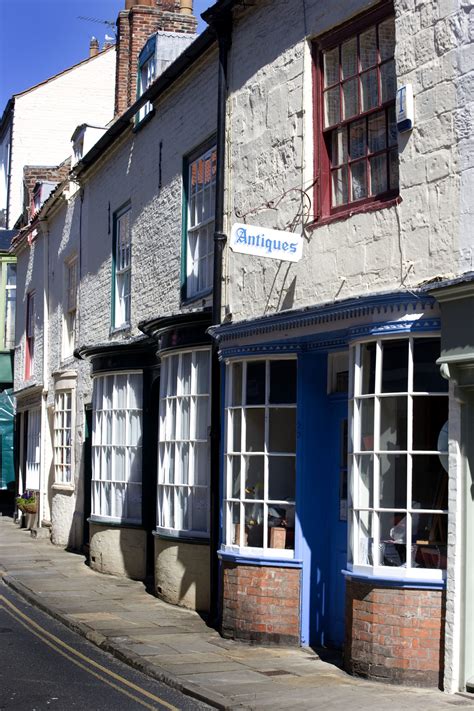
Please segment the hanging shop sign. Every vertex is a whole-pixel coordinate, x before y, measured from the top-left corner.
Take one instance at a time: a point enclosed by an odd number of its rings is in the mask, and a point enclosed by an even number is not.
[[[302,257],[303,243],[303,239],[300,234],[276,230],[245,224],[235,223],[232,228],[230,239],[230,246],[233,251],[246,254],[286,261],[298,262]]]

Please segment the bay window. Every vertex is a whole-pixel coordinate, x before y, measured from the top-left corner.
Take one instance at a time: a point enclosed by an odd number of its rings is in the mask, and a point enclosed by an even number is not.
[[[232,362],[227,366],[225,479],[225,547],[229,550],[244,549],[250,554],[286,557],[293,557],[295,520],[296,454],[296,402],[297,368],[295,359],[263,360]]]
[[[385,576],[400,577],[442,577],[442,570],[446,568],[448,467],[447,460],[448,387],[436,364],[440,349],[439,339],[431,337],[410,337],[404,339],[376,340],[355,345],[352,350],[353,370],[353,396],[351,400],[352,440],[350,448],[352,496],[351,517],[351,559],[354,569],[371,569]]]
[[[198,537],[207,536],[209,532],[209,487],[210,465],[209,437],[210,423],[210,390],[211,354],[209,349],[197,349],[162,356],[160,387],[158,499],[158,527],[178,534],[183,532]]]
[[[92,443],[93,461],[92,484],[92,516],[123,522],[140,524],[142,517],[142,372],[129,372],[104,375],[94,377],[93,395],[93,424]]]

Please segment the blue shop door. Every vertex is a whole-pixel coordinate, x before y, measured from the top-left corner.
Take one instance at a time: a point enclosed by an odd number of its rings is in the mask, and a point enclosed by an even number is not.
[[[310,644],[317,647],[324,646],[342,649],[344,640],[345,580],[341,572],[347,566],[347,398],[334,398],[325,394],[319,403],[319,421],[310,446],[312,450],[312,490],[307,494],[311,505],[312,517],[305,529],[309,534],[307,539],[311,550],[310,595]]]

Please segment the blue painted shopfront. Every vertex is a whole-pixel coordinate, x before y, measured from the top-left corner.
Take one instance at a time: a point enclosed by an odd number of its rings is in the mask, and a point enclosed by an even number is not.
[[[346,494],[345,487],[340,485],[346,481],[343,453],[345,426],[347,419],[347,395],[327,395],[328,353],[306,352],[298,356],[298,415],[299,431],[297,461],[297,513],[300,531],[303,563],[302,628],[302,643],[320,646],[326,645],[341,647],[344,639],[344,579],[341,572],[346,567],[347,555],[347,525],[341,500]]]

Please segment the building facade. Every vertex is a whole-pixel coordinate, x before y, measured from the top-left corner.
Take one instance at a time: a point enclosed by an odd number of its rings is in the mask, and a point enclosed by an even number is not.
[[[474,643],[469,622],[471,591],[469,465],[471,335],[468,329],[472,296],[471,181],[471,14],[456,0],[449,3],[356,0],[324,7],[317,1],[282,3],[220,0],[203,15],[211,26],[153,80],[150,60],[157,60],[149,38],[129,52],[140,75],[138,102],[122,99],[117,120],[73,167],[71,192],[57,190],[39,212],[43,241],[25,239],[24,284],[37,264],[46,263],[49,378],[39,422],[57,479],[50,495],[54,542],[87,542],[94,569],[141,579],[153,574],[156,593],[169,602],[210,612],[224,636],[256,642],[343,647],[347,671],[396,683],[442,685],[449,692],[470,687]],[[185,3],[132,2],[124,10],[130,20],[146,13],[178,23],[185,16],[185,33],[195,31]],[[31,332],[26,328],[19,365],[39,388],[31,358]],[[40,325],[46,318],[25,290],[22,320],[28,324],[33,308]],[[122,57],[119,46],[118,85],[126,88]]]

